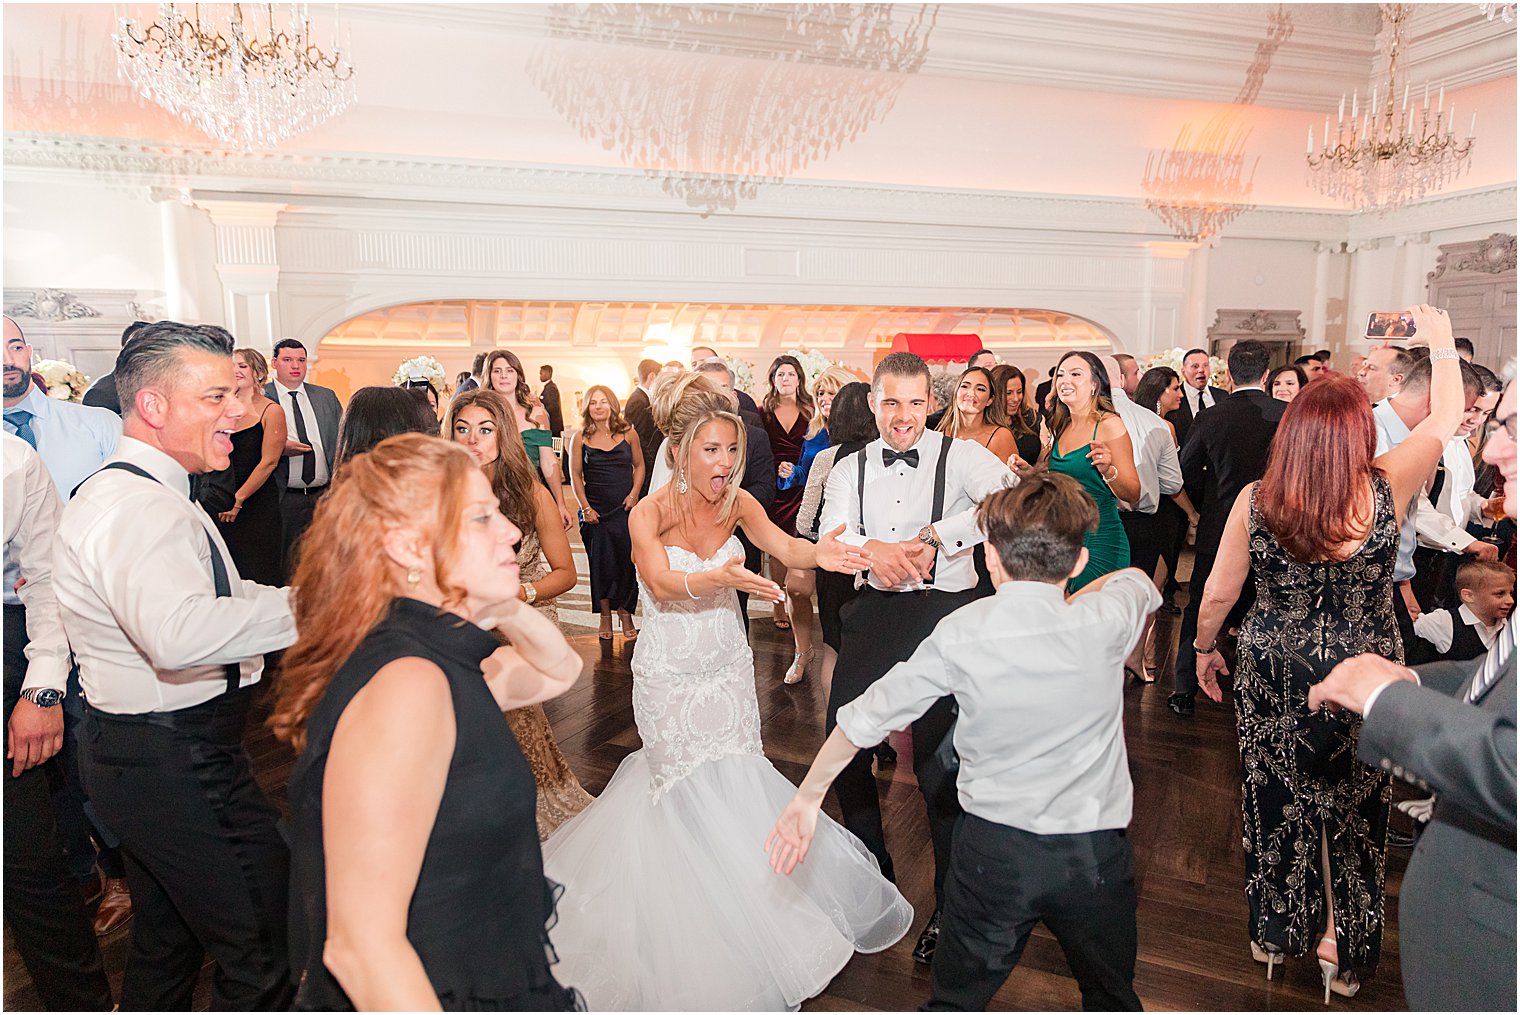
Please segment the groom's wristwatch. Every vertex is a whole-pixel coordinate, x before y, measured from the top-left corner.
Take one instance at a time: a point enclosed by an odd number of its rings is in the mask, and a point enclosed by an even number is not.
[[[21,691],[19,696],[40,708],[49,708],[59,706],[65,694],[61,691],[51,688],[34,688]]]
[[[942,544],[935,535],[932,525],[926,525],[918,532],[917,536],[918,540],[928,545],[937,551],[942,548]]]

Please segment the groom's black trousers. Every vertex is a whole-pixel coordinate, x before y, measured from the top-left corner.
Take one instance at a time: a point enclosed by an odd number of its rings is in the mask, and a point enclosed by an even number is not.
[[[906,660],[944,617],[983,595],[975,588],[961,592],[924,591],[886,593],[867,587],[841,608],[841,645],[826,713],[826,734],[834,730],[838,709],[859,697],[897,663]],[[957,716],[954,698],[946,695],[912,724],[913,762],[918,785],[926,803],[935,864],[936,903],[940,902],[950,861],[953,832],[961,811],[956,791],[955,771],[946,769],[951,750],[945,742]],[[876,779],[871,771],[872,751],[861,749],[834,782],[845,827],[859,838],[878,860],[884,877],[894,878],[893,864],[885,844]]]

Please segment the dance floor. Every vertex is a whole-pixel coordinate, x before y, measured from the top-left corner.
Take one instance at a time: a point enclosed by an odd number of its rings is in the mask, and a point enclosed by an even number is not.
[[[1131,835],[1139,897],[1139,950],[1135,988],[1146,1008],[1157,1010],[1306,1010],[1323,1008],[1319,969],[1312,955],[1288,960],[1269,983],[1248,953],[1233,709],[1199,699],[1196,718],[1183,721],[1166,710],[1169,678],[1154,685],[1126,689],[1126,730],[1135,797]],[[856,957],[806,1010],[912,1010],[928,997],[928,971],[910,959],[910,950],[933,905],[932,859],[923,807],[913,782],[907,733],[892,738],[903,761],[881,773],[884,819],[902,890],[918,912],[911,934],[886,952]],[[570,601],[564,619],[567,633],[589,667],[573,691],[545,706],[561,746],[587,790],[599,793],[623,758],[640,746],[631,708],[631,645],[599,643],[584,603]],[[788,778],[799,782],[821,742],[826,692],[815,676],[789,688],[780,679],[792,656],[790,634],[776,630],[767,616],[756,615],[751,623],[766,754]],[[1058,945],[1043,927],[1036,930],[1019,965],[991,1005],[996,1010],[1079,1010],[1080,995]],[[1354,999],[1331,997],[1334,1010],[1390,1010],[1406,1008],[1398,957],[1398,894],[1408,851],[1391,850],[1387,891],[1387,922],[1380,968]],[[282,807],[293,756],[260,725],[250,728],[248,740],[260,781]],[[39,1000],[6,934],[4,1009],[37,1009]],[[125,929],[103,943],[107,971],[118,986],[128,947]],[[1158,636],[1163,645],[1175,644],[1174,618],[1162,614]],[[209,966],[196,997],[199,1010],[209,1007]],[[585,586],[584,559],[577,545],[577,559]],[[1169,673],[1170,650],[1161,670]]]

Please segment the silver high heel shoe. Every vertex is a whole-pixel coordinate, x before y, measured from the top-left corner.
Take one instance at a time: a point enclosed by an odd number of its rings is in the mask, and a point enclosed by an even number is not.
[[[1341,976],[1337,961],[1326,960],[1317,950],[1317,957],[1322,976],[1324,991],[1324,1005],[1329,1006],[1331,993],[1350,998],[1356,995],[1361,985],[1349,972],[1346,976]],[[1333,946],[1337,944],[1337,938],[1327,935],[1321,939],[1320,946],[1328,942]]]
[[[1255,961],[1266,964],[1266,980],[1272,981],[1274,968],[1283,964],[1284,958],[1283,952],[1269,951],[1252,941],[1250,945],[1251,956]]]

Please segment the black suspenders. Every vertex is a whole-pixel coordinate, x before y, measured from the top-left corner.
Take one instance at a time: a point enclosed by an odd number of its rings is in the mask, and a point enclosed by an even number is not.
[[[209,548],[215,593],[218,598],[230,598],[232,593],[226,565],[210,532],[207,528],[206,535]],[[156,482],[160,482],[144,469],[127,462],[115,461],[107,464],[80,483],[71,493],[71,498],[91,478],[107,470],[120,470]],[[240,664],[228,663],[223,665],[227,693],[238,690],[241,679]]]
[[[935,467],[930,525],[941,519],[944,507],[947,470],[948,451],[953,438],[942,437]],[[864,521],[865,489],[866,469],[869,445],[858,453],[858,498],[860,513],[859,535],[866,536]],[[926,583],[932,587],[934,580],[933,570],[937,569],[938,551],[936,551],[931,573]]]

